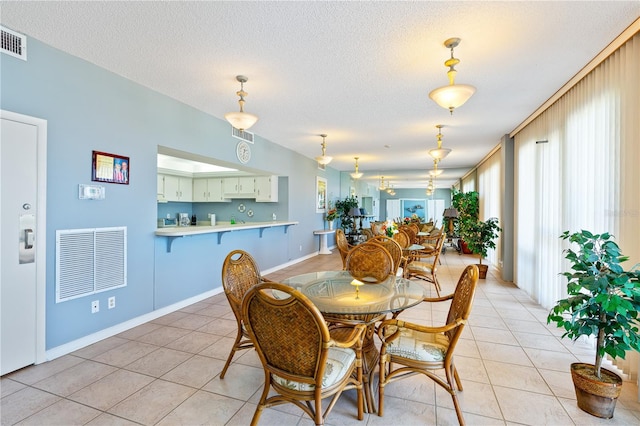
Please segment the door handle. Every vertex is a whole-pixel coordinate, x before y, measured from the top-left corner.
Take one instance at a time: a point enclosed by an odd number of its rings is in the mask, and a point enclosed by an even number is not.
[[[25,229],[24,232],[25,249],[32,249],[33,247],[35,238],[34,234],[33,229]]]

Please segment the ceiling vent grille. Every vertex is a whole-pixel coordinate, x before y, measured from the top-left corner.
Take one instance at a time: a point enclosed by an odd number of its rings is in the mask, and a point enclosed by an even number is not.
[[[4,53],[9,55],[27,61],[26,36],[13,31],[0,25],[0,35],[1,39],[0,52]]]
[[[232,136],[236,138],[253,144],[254,142],[254,134],[245,130],[236,129],[235,127],[231,126],[232,132]]]
[[[127,286],[127,227],[113,227],[109,228],[62,230],[56,231],[56,303],[65,301],[108,290]]]

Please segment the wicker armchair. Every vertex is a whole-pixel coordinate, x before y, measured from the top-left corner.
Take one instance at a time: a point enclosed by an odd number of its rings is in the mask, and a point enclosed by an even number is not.
[[[413,230],[415,229],[409,225],[402,225],[399,227],[399,231],[403,231],[404,232],[409,236],[410,244],[418,244],[417,231]]]
[[[241,308],[242,302],[242,298],[248,289],[262,282],[268,282],[269,280],[261,276],[259,269],[254,259],[247,252],[240,250],[234,250],[227,255],[223,263],[222,274],[222,283],[225,294],[231,307],[236,319],[238,328],[236,339],[220,376],[223,379],[236,351],[254,347],[243,325]]]
[[[440,296],[441,287],[437,279],[437,268],[443,245],[446,238],[446,234],[443,234],[438,241],[433,253],[428,255],[432,256],[432,261],[428,262],[415,260],[408,263],[405,269],[405,278],[410,279],[416,277],[431,283],[434,284],[438,296]],[[414,253],[412,256],[416,256]]]
[[[364,236],[366,237],[367,241],[375,236],[371,228],[363,228],[361,231]]]
[[[332,339],[321,313],[306,296],[291,287],[277,283],[264,283],[251,288],[243,300],[242,311],[248,333],[255,343],[255,347],[265,372],[264,388],[250,425],[257,425],[263,409],[291,402],[309,415],[317,425],[322,425],[342,392],[347,389],[357,389],[357,415],[359,420],[363,420],[362,342],[365,325],[360,324],[353,327],[346,342]],[[275,299],[272,295],[274,290],[283,293],[289,297]],[[322,399],[332,397],[323,414]],[[271,388],[276,393],[269,397]]]
[[[350,245],[342,229],[337,229],[335,235],[336,240],[336,244],[338,248],[339,253],[340,253],[343,265],[343,269],[346,269],[346,258],[348,253],[354,246]]]
[[[368,244],[364,243],[352,248],[347,255],[346,262],[346,268],[353,277],[365,283],[378,283],[387,279],[389,275],[394,275],[394,263],[391,255],[381,244]]]
[[[393,239],[397,242],[398,242],[400,246],[404,249],[410,246],[411,244],[409,237],[404,231],[400,230],[398,232],[393,235]]]
[[[403,255],[403,251],[401,247],[398,242],[391,238],[386,236],[379,235],[374,237],[367,241],[367,243],[376,243],[381,245],[390,253],[393,260],[394,266],[393,273],[397,276],[403,276],[404,272],[404,268],[406,263],[406,259]]]
[[[453,294],[443,297],[424,300],[429,302],[451,301],[446,324],[440,327],[429,327],[394,319],[383,321],[378,328],[378,335],[382,342],[379,365],[379,417],[384,415],[384,387],[394,381],[417,374],[421,374],[432,379],[450,393],[460,425],[464,425],[464,421],[456,392],[464,390],[453,361],[454,350],[470,314],[479,274],[476,265],[469,265],[463,272]],[[434,370],[445,369],[445,379],[434,373]]]

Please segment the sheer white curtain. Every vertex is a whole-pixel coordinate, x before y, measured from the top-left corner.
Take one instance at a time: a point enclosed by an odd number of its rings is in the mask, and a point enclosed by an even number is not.
[[[586,229],[597,233],[607,231],[614,234],[623,252],[631,258],[626,268],[640,261],[640,119],[640,34],[636,34],[537,118],[515,135],[515,180],[516,196],[515,227],[516,233],[515,276],[517,285],[525,290],[543,306],[550,307],[558,299],[566,295],[566,281],[559,273],[569,269],[562,256],[563,245],[559,237],[564,230],[575,231]]]
[[[462,191],[463,192],[467,192],[476,191],[476,170],[474,169],[473,171],[463,178],[461,183]]]
[[[496,217],[500,221],[501,217],[502,205],[501,180],[502,162],[500,148],[477,167],[477,186],[479,194],[479,205],[480,209],[479,216],[480,220],[485,220],[492,217]],[[486,263],[501,267],[503,260],[498,257],[501,252],[500,245],[501,238],[496,239],[496,250],[489,250]]]

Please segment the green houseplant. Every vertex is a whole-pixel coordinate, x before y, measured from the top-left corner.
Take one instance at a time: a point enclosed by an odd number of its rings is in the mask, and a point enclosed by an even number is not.
[[[479,195],[477,191],[472,191],[464,193],[454,189],[452,200],[452,206],[458,210],[458,216],[455,228],[455,232],[457,236],[461,237],[460,243],[463,253],[469,254],[473,253],[467,248],[467,240],[464,235],[470,233],[470,228],[477,223],[479,215]]]
[[[463,237],[465,240],[470,251],[479,256],[479,262],[478,266],[479,270],[479,277],[482,279],[486,278],[488,267],[488,265],[482,265],[482,259],[487,257],[489,249],[495,249],[495,239],[499,236],[498,233],[502,230],[498,225],[498,219],[493,217],[483,221],[478,221],[468,224],[464,232]]]
[[[574,233],[564,232],[560,238],[578,245],[578,252],[570,248],[564,251],[565,257],[571,264],[572,271],[562,273],[567,279],[567,298],[559,300],[548,315],[547,322],[554,322],[566,331],[562,335],[575,340],[582,336],[596,336],[596,347],[595,364],[575,363],[570,366],[579,408],[595,416],[606,418],[612,418],[616,401],[621,391],[622,381],[618,375],[601,367],[604,354],[624,359],[626,351],[632,349],[640,351],[640,338],[638,326],[638,315],[640,308],[640,270],[637,264],[629,271],[625,271],[620,264],[629,258],[622,255],[620,249],[608,233],[596,234],[584,230]]]
[[[358,207],[358,200],[355,196],[350,196],[341,201],[341,200],[336,201],[335,208],[339,215],[340,221],[340,225],[347,235],[352,226],[354,221],[353,217],[348,214],[352,208]]]

